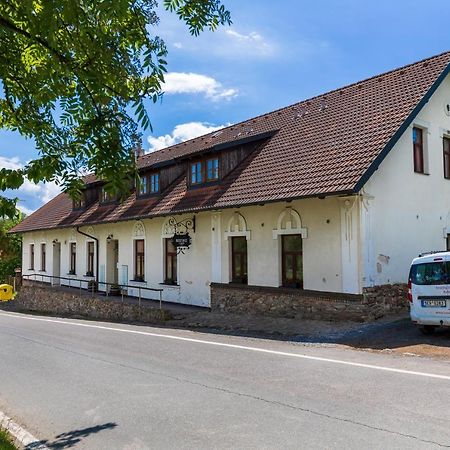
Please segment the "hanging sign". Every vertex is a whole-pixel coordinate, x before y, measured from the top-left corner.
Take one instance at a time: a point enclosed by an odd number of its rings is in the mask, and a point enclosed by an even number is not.
[[[186,233],[184,234],[175,234],[172,239],[172,242],[175,248],[189,248],[191,244],[191,239],[190,234]]]

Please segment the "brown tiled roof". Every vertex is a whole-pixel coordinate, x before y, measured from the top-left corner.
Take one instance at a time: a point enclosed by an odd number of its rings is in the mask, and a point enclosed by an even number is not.
[[[358,192],[448,72],[450,60],[450,52],[442,54],[330,92],[171,147],[145,155],[137,161],[140,168],[169,164],[174,160],[235,142],[270,131],[278,131],[218,185],[187,190],[187,180],[182,177],[158,197],[137,200],[133,194],[123,204],[103,206],[96,202],[83,212],[72,212],[70,198],[65,194],[61,194],[28,217],[12,231],[18,232],[114,221],[192,211],[230,207],[307,197]],[[96,178],[89,176],[85,181],[93,182]]]

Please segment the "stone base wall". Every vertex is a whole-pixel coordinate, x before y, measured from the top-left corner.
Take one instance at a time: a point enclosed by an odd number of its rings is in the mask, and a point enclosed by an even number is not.
[[[407,305],[406,292],[403,300],[403,288],[396,286],[373,288],[362,295],[334,293],[293,289],[250,286],[242,286],[227,284],[211,283],[211,307],[212,311],[260,315],[275,317],[309,319],[332,321],[349,321],[364,322],[374,320],[382,317],[389,312],[399,312],[406,309]]]
[[[51,288],[34,285],[24,285],[14,300],[8,303],[8,308],[20,311],[32,311],[46,313],[76,316],[109,321],[118,321],[152,323],[161,323],[172,318],[171,313],[163,309],[144,307],[139,308],[138,305],[122,303],[118,301],[107,300],[97,297],[92,297],[88,295],[82,295],[55,288]]]
[[[407,284],[392,284],[390,285],[385,285],[363,288],[363,295],[366,302],[374,302],[381,305],[386,313],[393,313],[405,311],[409,310],[408,291]]]

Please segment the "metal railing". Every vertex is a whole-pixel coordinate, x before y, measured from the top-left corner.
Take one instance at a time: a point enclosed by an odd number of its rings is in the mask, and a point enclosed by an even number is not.
[[[49,284],[55,287],[66,287],[79,289],[80,293],[83,291],[89,291],[93,297],[96,292],[104,292],[106,296],[107,297],[111,296],[112,287],[119,289],[122,302],[124,302],[124,296],[137,298],[136,297],[128,294],[128,289],[138,290],[138,303],[140,309],[142,297],[145,301],[147,298],[142,296],[142,291],[147,291],[158,292],[159,298],[159,308],[162,309],[162,297],[163,289],[159,288],[152,288],[144,286],[139,286],[133,285],[102,282],[91,279],[84,279],[69,277],[54,276],[41,273],[35,273],[31,274],[25,274],[21,277],[26,280],[44,284]],[[61,284],[61,281],[68,281],[68,284]],[[99,289],[100,286],[105,286],[104,291]],[[59,283],[53,283],[56,279]],[[84,283],[87,287],[82,287]],[[149,299],[147,300],[156,301],[153,299]],[[127,291],[126,295],[124,291]]]

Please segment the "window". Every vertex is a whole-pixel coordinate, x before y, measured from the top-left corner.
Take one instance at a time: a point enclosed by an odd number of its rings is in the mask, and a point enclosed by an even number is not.
[[[443,156],[444,174],[444,178],[446,179],[450,179],[450,138],[444,136],[443,141]]]
[[[301,235],[281,235],[282,243],[282,284],[286,287],[290,287],[303,288],[303,272],[302,239]]]
[[[139,239],[134,241],[135,247],[135,268],[134,281],[144,281],[145,277],[145,245],[143,239]]]
[[[101,202],[104,203],[112,202],[116,200],[116,198],[113,194],[109,192],[103,187],[102,186],[101,193]]]
[[[215,159],[211,159],[207,160],[207,181],[209,181],[218,180],[219,176],[219,163],[218,158],[213,158]]]
[[[148,193],[148,180],[147,176],[142,176],[138,181],[138,195],[144,195]]]
[[[198,184],[203,182],[202,164],[201,162],[191,163],[191,184]]]
[[[69,274],[76,274],[76,243],[72,242],[70,244],[70,267]]]
[[[246,237],[232,237],[231,240],[232,262],[232,282],[237,283],[247,284],[248,279],[247,272],[247,241]]]
[[[423,130],[414,126],[413,131],[413,148],[414,168],[414,172],[419,173],[425,173],[424,164],[424,153],[423,134]]]
[[[155,193],[159,192],[159,174],[157,173],[150,175],[150,191],[151,193]]]
[[[95,251],[94,242],[88,242],[87,245],[87,269],[86,276],[94,276],[94,253]]]
[[[86,205],[85,196],[83,192],[80,197],[76,199],[73,200],[73,209],[81,209],[85,207]]]
[[[450,280],[450,262],[445,262],[437,262],[417,264],[411,266],[410,277],[412,283],[418,285],[438,285],[449,284]]]
[[[450,251],[450,234],[447,234],[446,241],[446,250],[449,251]]]
[[[177,284],[177,251],[173,243],[171,238],[167,238],[165,241],[165,283],[170,284]]]
[[[34,244],[30,244],[30,266],[29,270],[34,270]]]
[[[43,243],[41,245],[41,271],[45,271],[46,269],[46,245],[47,244]]]

